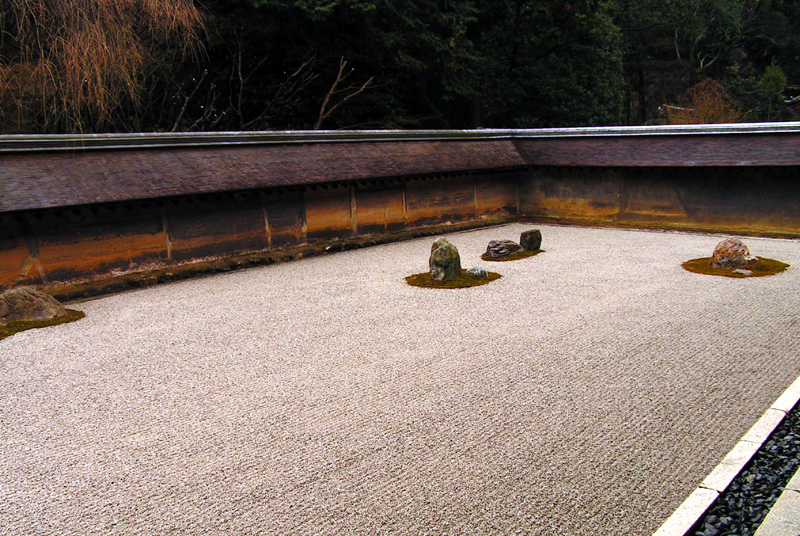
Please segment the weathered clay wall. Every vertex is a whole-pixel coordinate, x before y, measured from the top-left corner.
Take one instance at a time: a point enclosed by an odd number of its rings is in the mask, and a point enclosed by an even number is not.
[[[800,167],[789,166],[771,167],[557,167],[533,167],[521,175],[519,213],[524,217],[594,224],[612,224],[715,231],[734,233],[800,237]]]
[[[777,235],[800,238],[800,124],[763,124],[575,129],[321,133],[235,133],[18,137],[0,136],[0,287],[33,284],[64,298],[209,272],[516,219]]]
[[[253,263],[268,262],[279,258],[358,246],[364,239],[387,240],[403,238],[402,232],[432,230],[459,224],[472,226],[494,221],[504,221],[517,215],[517,172],[363,181],[186,196],[141,201],[0,213],[0,286],[37,285],[57,295],[72,295],[76,288],[92,286],[100,293],[123,278],[130,283],[140,275],[159,272],[174,274],[193,265],[208,264],[202,271],[228,267],[228,259]]]

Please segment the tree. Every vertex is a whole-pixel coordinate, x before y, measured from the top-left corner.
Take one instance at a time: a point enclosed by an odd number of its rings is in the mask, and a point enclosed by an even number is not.
[[[784,100],[800,96],[800,0],[202,0],[202,13],[192,0],[0,0],[0,132],[60,132],[386,128],[544,127],[649,123],[660,119],[657,111],[669,102],[683,108],[710,110],[721,103],[739,102],[742,120],[784,120],[793,116]],[[718,81],[731,98],[684,105],[686,99],[720,96],[707,79]]]
[[[731,99],[723,86],[715,80],[708,78],[687,90],[680,106],[665,106],[665,113],[669,124],[695,124],[732,123],[738,121],[742,114],[740,105]]]
[[[262,94],[273,94],[266,89],[309,59],[313,80],[282,110],[277,109],[262,126],[272,128],[314,128],[321,115],[325,115],[325,128],[440,128],[456,124],[466,126],[467,101],[474,90],[475,59],[465,29],[474,12],[473,0],[301,0],[218,0],[213,9],[220,19],[220,25],[229,36],[232,28],[244,35],[247,51],[245,57],[267,59],[259,68],[260,74],[250,79],[250,90]],[[332,84],[337,79],[341,57],[348,62],[350,78],[336,87],[346,91],[339,96],[351,95],[372,79],[365,89],[329,114],[335,103],[331,101],[323,113],[319,112]],[[212,58],[229,40],[221,40],[221,48],[212,47]],[[217,87],[225,86],[224,80],[219,78]],[[225,62],[213,62],[218,66]]]
[[[645,124],[657,117],[659,108],[665,103],[676,101],[686,89],[709,77],[721,79],[735,62],[745,35],[759,3],[740,0],[674,0],[667,2],[659,0],[613,0],[614,23],[622,30],[625,55],[624,60],[628,91],[626,107],[626,122],[630,124]]]
[[[476,31],[479,52],[483,62],[480,91],[484,126],[501,127],[538,127],[617,124],[621,123],[624,86],[620,33],[613,24],[603,2],[567,2],[563,1],[529,2],[522,0],[483,0]]]
[[[144,96],[148,77],[175,58],[198,53],[203,26],[203,16],[190,0],[1,0],[0,23],[0,97],[3,113],[0,123],[4,132],[59,132],[104,131],[122,127],[130,115],[120,112],[145,107]]]
[[[776,64],[774,58],[772,63],[765,71],[759,81],[759,88],[767,100],[768,104],[767,121],[771,121],[773,105],[781,100],[783,92],[787,84],[787,79],[780,67]]]

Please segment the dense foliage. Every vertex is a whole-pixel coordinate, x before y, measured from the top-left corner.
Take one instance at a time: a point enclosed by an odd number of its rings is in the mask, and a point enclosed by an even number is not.
[[[791,110],[792,98],[800,94],[800,0],[203,0],[62,0],[0,0],[0,133],[379,128],[445,128],[577,126],[679,122],[788,120],[799,117]]]

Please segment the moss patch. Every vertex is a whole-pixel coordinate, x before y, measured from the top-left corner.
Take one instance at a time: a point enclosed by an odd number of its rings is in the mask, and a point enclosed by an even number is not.
[[[42,321],[25,321],[21,320],[15,321],[9,321],[7,325],[0,327],[0,340],[19,332],[31,329],[59,325],[75,321],[84,317],[85,313],[75,310],[67,309],[67,315],[62,316]]]
[[[752,272],[751,274],[734,273],[735,268],[719,268],[712,266],[710,257],[705,257],[684,262],[681,266],[688,271],[695,273],[737,278],[756,277],[761,277],[773,275],[782,272],[788,268],[790,265],[776,260],[759,257],[757,257],[758,261],[755,265],[743,268]]]
[[[492,281],[499,279],[501,275],[494,272],[488,272],[489,278],[483,278],[467,273],[467,269],[462,269],[459,277],[450,281],[438,281],[431,279],[430,272],[425,272],[405,277],[408,284],[414,286],[428,288],[444,288],[449,289],[466,288],[488,284]]]
[[[524,259],[535,256],[545,251],[540,249],[533,251],[519,251],[510,255],[503,257],[497,258],[493,258],[486,253],[484,253],[481,257],[482,260],[490,262],[499,262],[512,261]]]

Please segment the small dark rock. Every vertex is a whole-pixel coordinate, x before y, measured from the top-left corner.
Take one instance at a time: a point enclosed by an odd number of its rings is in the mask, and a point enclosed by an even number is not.
[[[542,236],[540,230],[536,229],[521,233],[520,240],[520,245],[524,250],[529,251],[536,251],[540,249],[542,241]]]

